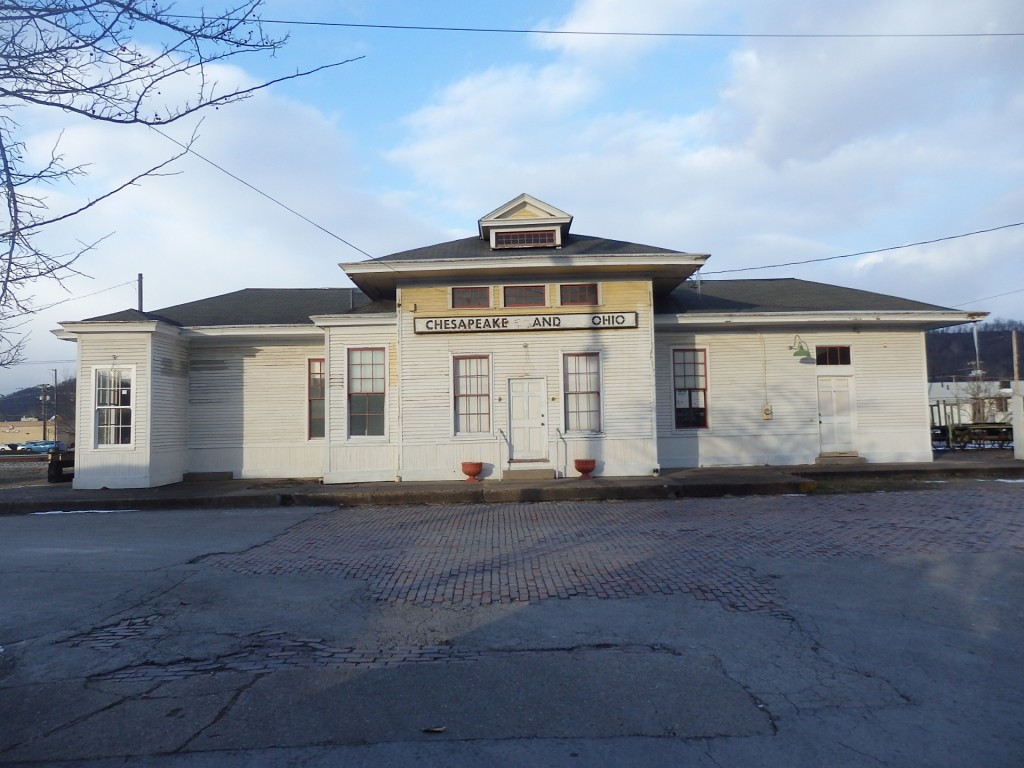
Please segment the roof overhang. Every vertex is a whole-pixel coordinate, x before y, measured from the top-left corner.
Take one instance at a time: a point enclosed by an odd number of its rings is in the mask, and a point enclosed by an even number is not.
[[[352,315],[348,314],[332,315],[322,315],[312,316],[311,319],[316,326],[321,328],[340,327],[394,326],[397,322],[397,313],[390,313],[386,314],[378,314]]]
[[[986,317],[988,312],[925,311],[805,312],[695,313],[661,314],[654,317],[654,328],[664,330],[670,328],[701,329],[757,328],[787,326],[827,325],[832,326],[868,326],[899,325],[912,327],[919,330],[929,330],[978,321]]]
[[[170,324],[159,321],[66,321],[60,323],[61,328],[50,331],[57,337],[63,340],[75,341],[78,336],[97,334],[128,333],[158,333],[173,336],[180,336],[182,329]]]
[[[642,278],[652,280],[656,294],[668,293],[688,278],[708,260],[709,254],[671,253],[648,253],[580,256],[523,254],[515,255],[504,252],[495,258],[376,261],[367,261],[339,264],[356,286],[374,300],[394,297],[399,282],[416,281],[466,281],[490,279],[531,279],[560,276],[573,272],[607,278]]]

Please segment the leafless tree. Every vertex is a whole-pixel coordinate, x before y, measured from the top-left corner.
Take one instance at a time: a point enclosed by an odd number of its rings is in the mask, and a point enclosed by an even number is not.
[[[71,210],[50,211],[44,189],[84,174],[84,165],[68,165],[55,146],[47,163],[29,168],[17,110],[30,106],[53,109],[109,124],[166,125],[201,110],[239,100],[270,85],[347,63],[343,61],[289,74],[252,86],[224,90],[217,85],[212,66],[244,54],[271,54],[282,47],[287,39],[268,35],[258,14],[263,0],[234,0],[238,4],[214,13],[180,14],[169,0],[67,0],[0,2],[0,186],[5,206],[0,218],[0,369],[22,360],[25,339],[16,330],[37,309],[29,292],[34,282],[46,279],[60,281],[75,272],[75,263],[98,243],[82,244],[71,252],[51,253],[39,244],[39,234],[49,225],[74,217],[147,176],[157,175],[192,145],[157,166],[142,170],[121,184]]]

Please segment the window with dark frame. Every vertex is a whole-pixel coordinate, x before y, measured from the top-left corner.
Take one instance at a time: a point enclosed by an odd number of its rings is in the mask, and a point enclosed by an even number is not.
[[[595,353],[566,353],[563,358],[565,402],[565,427],[567,432],[585,432],[600,433],[601,427],[600,355]]]
[[[353,348],[348,351],[348,390],[349,432],[350,436],[384,436],[385,428],[385,348]]]
[[[96,446],[130,445],[132,441],[132,371],[128,369],[113,368],[96,371],[95,397],[96,409]]]
[[[489,433],[491,428],[489,358],[485,356],[456,356],[453,360],[454,376],[454,417],[456,434],[477,433]]]
[[[503,290],[504,307],[523,307],[546,306],[545,286],[541,285],[528,285],[526,286],[506,286]]]
[[[494,237],[494,248],[518,248],[556,246],[556,234],[554,230],[540,230],[538,231],[495,232]]]
[[[596,283],[586,283],[584,284],[567,284],[559,286],[560,296],[560,302],[562,306],[577,305],[598,305],[598,287]]]
[[[452,308],[490,308],[490,289],[486,287],[473,286],[475,287],[453,287],[451,294],[451,302]]]
[[[307,387],[308,409],[308,438],[325,438],[325,376],[324,359],[308,359],[308,383]]]
[[[707,412],[707,394],[706,351],[701,349],[674,349],[672,353],[674,402],[674,424],[676,429],[704,428],[708,427]]]
[[[851,348],[848,346],[816,346],[816,365],[827,366],[851,365]]]

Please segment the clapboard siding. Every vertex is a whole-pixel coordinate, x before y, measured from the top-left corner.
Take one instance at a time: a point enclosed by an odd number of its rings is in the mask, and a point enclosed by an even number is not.
[[[186,446],[188,430],[187,419],[188,393],[188,348],[181,339],[158,336],[153,338],[152,381],[152,438],[151,445],[154,451],[181,450]]]
[[[327,449],[324,481],[330,483],[382,480],[393,480],[398,473],[398,444],[401,440],[400,371],[398,347],[394,325],[375,325],[331,327],[327,329],[327,378],[328,382],[327,407]],[[385,348],[386,372],[385,403],[386,413],[385,434],[381,436],[350,436],[348,422],[347,370],[349,348]]]
[[[656,337],[659,459],[665,467],[766,464],[799,464],[812,462],[821,452],[818,425],[817,380],[821,376],[851,376],[854,382],[856,450],[870,461],[926,461],[930,459],[923,333],[885,329],[866,331],[811,331],[801,329],[799,335],[813,353],[815,346],[851,346],[851,366],[816,366],[792,356],[794,332],[754,333],[691,333],[659,332]],[[702,348],[707,351],[709,428],[698,430],[676,430],[674,426],[671,354],[672,348]],[[765,403],[772,406],[772,419],[760,418]]]
[[[307,360],[324,356],[323,344],[266,341],[259,344],[193,343],[190,359],[188,419],[191,471],[232,471],[241,477],[296,476],[319,476],[322,472],[323,440],[308,440]]]
[[[97,335],[84,335],[78,338],[78,370],[76,463],[74,481],[75,488],[127,487],[149,487],[150,483],[150,436],[151,334],[143,331]],[[95,369],[113,367],[130,368],[134,371],[132,401],[132,444],[124,446],[97,446],[95,428]]]
[[[500,308],[500,284],[493,287],[494,306],[489,310],[451,311],[447,289],[428,286],[404,287],[400,306],[416,310],[402,312],[398,319],[403,361],[401,370],[402,412],[416,415],[403,420],[401,474],[405,479],[460,478],[459,465],[467,459],[486,463],[485,477],[500,472],[508,459],[507,436],[509,432],[509,379],[538,376],[546,381],[547,462],[553,466],[572,458],[599,458],[615,474],[649,474],[655,465],[652,330],[650,322],[651,293],[648,283],[641,281],[612,281],[600,285],[600,307],[560,307],[557,303],[557,283],[549,283],[547,308]],[[637,312],[639,328],[494,333],[490,334],[415,334],[413,326],[415,317],[503,314]],[[602,435],[586,438],[564,437],[563,354],[595,351],[601,354]],[[490,356],[491,430],[486,434],[454,435],[453,356],[484,355]],[[578,448],[588,455],[568,456]]]

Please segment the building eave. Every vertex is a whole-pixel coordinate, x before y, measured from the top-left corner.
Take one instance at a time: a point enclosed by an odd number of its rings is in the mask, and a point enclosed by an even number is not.
[[[318,339],[323,337],[323,331],[314,324],[303,324],[301,325],[248,325],[226,326],[196,326],[182,329],[182,336],[192,339],[205,338],[311,338]]]
[[[673,253],[646,253],[573,256],[557,255],[513,254],[504,251],[500,256],[474,259],[459,259],[367,261],[339,264],[353,282],[372,299],[394,297],[399,281],[447,280],[512,279],[523,277],[546,277],[562,274],[583,273],[604,277],[645,277],[655,282],[657,292],[669,291],[687,279],[708,261],[709,254]]]
[[[397,313],[388,313],[390,314],[358,315],[343,314],[337,315],[322,315],[312,316],[311,319],[316,326],[321,328],[338,327],[393,326],[397,324]]]
[[[816,312],[762,312],[661,314],[654,317],[655,328],[661,330],[673,328],[702,329],[754,328],[760,327],[824,325],[829,326],[867,326],[896,325],[911,326],[923,330],[928,330],[973,322],[983,319],[988,313],[984,312],[900,311],[874,311],[852,312],[848,311]]]

